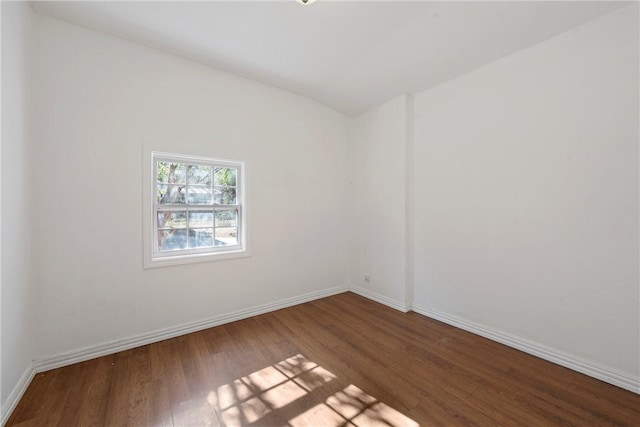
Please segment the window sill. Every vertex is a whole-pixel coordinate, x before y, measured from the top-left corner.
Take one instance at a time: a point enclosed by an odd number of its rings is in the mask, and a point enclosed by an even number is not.
[[[234,251],[215,253],[193,254],[183,255],[145,259],[144,266],[145,269],[169,266],[188,264],[205,262],[209,262],[242,258],[252,256],[248,250],[238,250]]]

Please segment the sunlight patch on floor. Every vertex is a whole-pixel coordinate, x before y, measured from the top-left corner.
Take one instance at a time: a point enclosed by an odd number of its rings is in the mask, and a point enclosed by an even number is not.
[[[227,426],[236,426],[254,423],[268,416],[277,415],[276,411],[301,400],[315,390],[322,387],[338,377],[299,354],[235,380],[210,392],[207,398],[208,405],[218,413],[223,424]],[[287,421],[290,426],[303,426],[320,425],[328,427],[349,424],[359,426],[419,426],[416,422],[364,392],[354,385],[350,385],[342,390],[331,394],[324,402],[307,409],[309,400],[297,404],[302,406],[301,412]]]
[[[220,414],[223,422],[227,425],[240,425],[255,422],[271,412],[288,405],[306,395],[314,389],[334,379],[334,375],[301,355],[297,355],[242,377],[228,384],[222,385],[215,391],[210,392],[207,398],[208,403]]]
[[[344,389],[327,398],[324,404],[319,404],[291,420],[289,425],[296,427],[315,425],[332,426],[340,426],[349,421],[352,425],[363,427],[376,426],[395,426],[418,427],[418,423],[398,411],[379,401],[354,385],[350,385]]]

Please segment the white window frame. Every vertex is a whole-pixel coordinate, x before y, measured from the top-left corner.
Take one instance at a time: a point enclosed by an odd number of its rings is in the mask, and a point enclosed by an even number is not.
[[[144,178],[143,197],[144,201],[143,214],[144,268],[148,268],[182,264],[230,259],[249,256],[247,233],[248,216],[246,203],[247,199],[246,170],[245,162],[241,161],[155,151],[151,151],[149,147],[144,145]],[[177,163],[204,165],[216,167],[231,167],[237,169],[236,180],[236,205],[216,205],[213,199],[211,204],[191,204],[186,203],[157,205],[157,164],[160,160]],[[167,251],[158,251],[158,238],[157,215],[158,210],[174,210],[187,211],[187,219],[189,211],[208,210],[227,210],[231,206],[237,209],[237,234],[238,244],[231,246],[218,246]]]

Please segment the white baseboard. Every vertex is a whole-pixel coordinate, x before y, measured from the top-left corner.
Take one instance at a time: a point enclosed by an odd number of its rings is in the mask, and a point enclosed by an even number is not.
[[[42,372],[95,358],[224,324],[349,291],[403,312],[410,311],[406,304],[369,290],[358,287],[335,287],[327,289],[217,316],[207,319],[104,343],[36,360],[27,368],[12,392],[2,406],[0,422],[0,427],[5,424],[37,372]],[[640,394],[640,379],[598,364],[531,341],[489,328],[446,313],[440,313],[415,304],[410,308],[415,312],[528,353],[557,364],[636,393]]]
[[[348,291],[348,286],[340,286],[289,298],[274,302],[217,316],[199,321],[154,331],[147,333],[86,347],[57,355],[34,360],[29,366],[1,408],[0,427],[5,425],[36,373],[42,372],[126,350],[217,326],[285,308]]]
[[[4,426],[6,423],[34,377],[36,372],[34,365],[31,362],[6,400],[2,405],[0,421],[0,426]]]
[[[382,304],[388,306],[397,310],[405,313],[409,311],[410,309],[405,303],[388,297],[379,293],[363,288],[356,286],[352,286],[348,289],[352,292],[369,299]]]
[[[275,302],[216,316],[196,322],[192,322],[177,326],[154,331],[130,337],[119,339],[96,345],[87,347],[56,355],[35,360],[34,365],[36,372],[41,372],[65,366],[141,346],[217,326],[300,304],[348,291],[348,287],[344,286],[331,288],[281,300]]]
[[[640,379],[633,376],[561,351],[538,343],[534,342],[463,319],[456,316],[435,311],[419,305],[413,304],[412,311],[481,336],[533,355],[608,383],[636,393],[640,395]]]

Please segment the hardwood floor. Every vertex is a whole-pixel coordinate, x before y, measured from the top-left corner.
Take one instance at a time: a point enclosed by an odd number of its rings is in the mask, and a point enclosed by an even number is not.
[[[185,426],[248,425],[255,426],[422,425],[510,425],[640,426],[640,396],[415,313],[401,313],[348,292],[324,299],[47,372],[37,374],[9,421],[8,426]]]

